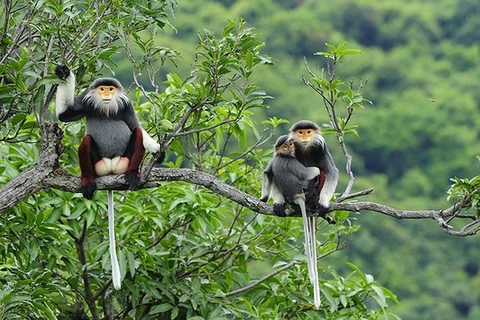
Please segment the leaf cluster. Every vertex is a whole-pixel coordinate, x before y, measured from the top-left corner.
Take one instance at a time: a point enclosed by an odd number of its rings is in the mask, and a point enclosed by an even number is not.
[[[165,182],[160,187],[132,192],[116,192],[117,246],[124,288],[118,293],[111,289],[105,194],[97,192],[93,201],[84,200],[80,195],[46,187],[5,212],[0,218],[3,245],[0,283],[4,286],[0,308],[6,317],[20,310],[25,317],[61,318],[175,319],[179,318],[210,319],[254,317],[260,319],[285,318],[321,318],[333,313],[347,316],[351,313],[374,316],[385,312],[386,305],[379,294],[369,288],[373,284],[352,277],[324,282],[325,308],[315,311],[309,303],[311,294],[302,252],[300,219],[278,219],[250,211],[198,186],[180,182]],[[274,118],[264,122],[261,130],[252,110],[266,107],[267,94],[250,79],[260,67],[273,63],[262,51],[263,45],[256,33],[241,20],[229,21],[219,36],[208,30],[198,34],[199,44],[189,77],[183,78],[173,72],[166,75],[166,89],[162,92],[156,84],[158,65],[177,56],[173,50],[162,50],[151,38],[157,32],[150,24],[154,18],[160,28],[170,2],[151,4],[131,2],[119,9],[114,3],[57,3],[53,0],[38,3],[25,18],[38,19],[38,30],[46,30],[43,55],[33,55],[30,60],[43,64],[44,68],[22,65],[5,83],[16,77],[27,77],[34,72],[39,80],[31,83],[31,101],[21,106],[16,85],[11,86],[3,110],[8,110],[3,122],[7,128],[15,128],[16,132],[3,131],[1,181],[4,186],[33,166],[51,137],[45,128],[52,120],[48,108],[54,92],[54,80],[47,72],[62,57],[68,61],[79,76],[80,82],[112,64],[111,55],[122,46],[131,60],[134,79],[138,83],[133,100],[144,127],[150,129],[168,153],[164,165],[169,168],[186,166],[210,173],[238,189],[254,193],[260,189],[259,175],[270,155],[259,148],[274,134],[274,128],[286,121]],[[81,123],[64,125],[63,153],[56,169],[78,174],[76,150],[82,135]],[[327,256],[346,246],[349,236],[359,229],[349,225],[329,226],[322,224],[321,253]],[[21,41],[2,53],[5,61],[18,61],[26,44]],[[139,81],[142,70],[148,70],[149,89]],[[378,302],[375,310],[365,307],[369,296]],[[14,138],[28,134],[33,144]],[[6,8],[9,18],[21,19],[13,11]],[[5,70],[14,70],[13,64],[1,64]],[[145,59],[135,60],[136,55],[142,55]],[[147,168],[153,158],[147,158]],[[339,212],[338,218],[348,216]],[[29,121],[38,126],[28,126]],[[133,32],[145,32],[142,36]]]

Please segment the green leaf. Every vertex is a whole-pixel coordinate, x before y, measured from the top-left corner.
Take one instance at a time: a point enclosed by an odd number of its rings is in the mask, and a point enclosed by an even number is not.
[[[179,308],[178,307],[174,307],[171,314],[171,319],[173,320],[178,318],[179,310]]]
[[[395,304],[399,305],[400,303],[396,295],[392,292],[386,288],[382,287],[381,289],[382,289],[384,294],[395,302]]]
[[[164,303],[153,307],[150,312],[151,315],[162,313],[169,311],[173,309],[173,306],[167,303]]]
[[[22,113],[18,113],[14,115],[11,121],[11,123],[14,127],[15,126],[26,118],[26,114]]]
[[[246,55],[246,66],[248,70],[251,70],[253,65],[253,61],[254,57],[252,52],[250,51],[248,51]]]
[[[337,50],[338,49],[334,46],[330,44],[326,43],[325,45],[328,47],[331,53],[335,53]],[[346,44],[345,42],[344,45]]]
[[[383,308],[387,307],[386,298],[382,288],[376,285],[372,285],[371,287],[375,293],[377,295],[373,297],[377,302],[381,308]]]
[[[229,22],[224,28],[221,35],[224,38],[230,35],[235,28],[236,28],[236,24],[235,21],[231,20]]]
[[[136,265],[135,264],[135,257],[133,253],[131,251],[127,250],[126,249],[127,259],[128,259],[129,271],[132,278],[134,278],[135,274]]]
[[[341,51],[341,55],[343,56],[348,55],[355,55],[362,54],[364,53],[360,50],[352,49],[348,49]]]
[[[357,266],[350,262],[345,263],[352,269],[354,270],[356,274],[360,276],[365,283],[368,283],[367,277],[365,275]]]

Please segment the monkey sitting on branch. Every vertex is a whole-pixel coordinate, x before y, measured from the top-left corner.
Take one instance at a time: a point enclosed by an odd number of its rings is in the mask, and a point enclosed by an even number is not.
[[[295,142],[296,157],[302,164],[308,167],[314,166],[320,169],[320,176],[318,180],[311,181],[307,190],[306,198],[308,207],[318,212],[330,223],[334,222],[330,217],[325,215],[328,209],[330,201],[335,191],[339,177],[339,172],[318,125],[311,121],[303,120],[295,123],[290,129],[289,136]]]
[[[264,173],[262,188],[262,194],[260,200],[266,202],[270,196],[274,202],[274,210],[277,215],[281,216],[285,216],[285,206],[286,202],[292,202],[298,205],[301,209],[305,239],[305,251],[307,258],[307,263],[310,280],[313,286],[314,298],[314,304],[317,308],[320,307],[320,293],[318,277],[315,223],[315,217],[308,217],[306,210],[304,190],[308,189],[309,183],[312,179],[318,178],[320,174],[320,169],[316,167],[306,167],[298,161],[295,155],[295,145],[294,140],[285,135],[278,138],[274,147],[274,157],[269,163]]]
[[[140,180],[139,167],[145,155],[145,149],[153,153],[160,152],[160,146],[141,126],[132,104],[119,81],[113,78],[98,78],[85,90],[79,96],[74,96],[75,86],[75,76],[66,65],[60,65],[55,68],[55,73],[63,82],[58,85],[56,99],[56,113],[59,120],[65,122],[75,121],[85,117],[86,121],[85,135],[78,149],[79,162],[81,171],[81,192],[85,198],[92,199],[97,186],[95,181],[96,177],[111,174],[125,174],[125,179],[130,190],[137,190]],[[115,289],[120,289],[121,285],[120,272],[115,249],[113,192],[108,190],[108,213],[110,252],[112,267],[112,281]]]

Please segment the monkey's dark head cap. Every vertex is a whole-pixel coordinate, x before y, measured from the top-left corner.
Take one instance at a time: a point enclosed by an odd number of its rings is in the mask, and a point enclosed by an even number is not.
[[[97,88],[97,87],[102,85],[105,86],[113,86],[119,89],[123,90],[123,86],[121,84],[117,79],[113,78],[109,78],[105,77],[106,78],[99,78],[94,81],[91,85],[90,88]]]
[[[276,141],[274,147],[277,148],[284,144],[289,138],[288,135],[283,135],[279,137]]]
[[[308,120],[302,120],[297,122],[290,128],[290,132],[297,131],[295,130],[309,129],[320,130],[319,126],[313,122]]]

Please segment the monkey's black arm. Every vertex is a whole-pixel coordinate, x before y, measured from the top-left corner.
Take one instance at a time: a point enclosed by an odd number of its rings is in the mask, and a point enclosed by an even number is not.
[[[323,169],[328,173],[332,172],[337,180],[338,178],[338,169],[336,166],[332,156],[326,144],[325,143],[323,148],[324,156],[324,167]]]
[[[85,116],[85,109],[84,105],[82,101],[84,94],[81,95],[76,97],[75,96],[74,102],[69,104],[65,104],[65,109],[60,113],[58,115],[58,119],[63,122],[70,122],[79,120]]]
[[[153,153],[157,153],[161,151],[159,143],[149,135],[147,131],[142,128],[137,115],[132,104],[130,100],[124,102],[125,103],[122,109],[120,117],[127,125],[132,132],[136,127],[141,128],[142,132],[143,145],[145,149]],[[162,151],[158,159],[158,163],[162,163],[166,152]]]
[[[290,170],[297,176],[299,180],[307,182],[308,181],[314,179],[320,174],[320,170],[316,167],[307,167],[302,164],[297,160],[295,158],[295,161],[292,161],[289,166]]]
[[[139,121],[132,104],[130,101],[127,101],[121,111],[122,112],[121,117],[123,119],[130,129],[132,132],[136,127],[140,127]]]

